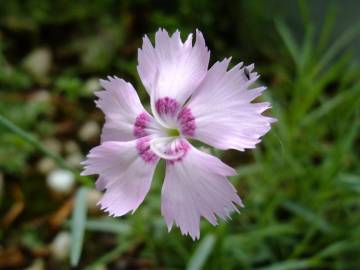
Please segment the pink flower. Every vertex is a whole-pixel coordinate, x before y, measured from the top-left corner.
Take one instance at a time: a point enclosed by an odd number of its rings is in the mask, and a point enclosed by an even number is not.
[[[189,234],[194,240],[200,237],[200,216],[204,217],[213,225],[217,225],[217,218],[226,219],[232,211],[238,211],[236,205],[243,206],[236,190],[226,178],[236,174],[235,170],[215,157],[193,147],[187,139],[195,139],[222,150],[235,149],[242,151],[248,148],[255,148],[261,137],[270,130],[270,124],[276,120],[261,114],[271,106],[268,102],[250,103],[262,94],[266,87],[248,88],[260,77],[253,71],[254,65],[243,67],[241,63],[228,70],[230,59],[217,62],[208,70],[210,53],[200,31],[196,31],[196,43],[192,44],[192,33],[183,44],[178,30],[171,36],[161,28],[155,35],[155,48],[146,35],[143,40],[143,46],[138,52],[138,73],[150,97],[152,116],[144,109],[135,90],[131,84],[114,76],[100,82],[105,91],[97,92],[97,106],[104,112],[106,119],[101,138],[101,144],[90,151],[84,164],[83,175],[98,174],[97,188],[106,191],[99,203],[103,209],[113,216],[122,216],[130,211],[134,212],[143,201],[150,188],[151,182],[157,163],[161,158],[166,160],[166,173],[161,196],[161,210],[169,230],[175,222],[183,234]]]

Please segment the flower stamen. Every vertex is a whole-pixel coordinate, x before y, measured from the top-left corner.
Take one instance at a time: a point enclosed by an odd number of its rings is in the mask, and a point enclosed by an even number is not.
[[[178,129],[167,129],[167,133],[169,137],[176,137],[180,136],[180,133]]]

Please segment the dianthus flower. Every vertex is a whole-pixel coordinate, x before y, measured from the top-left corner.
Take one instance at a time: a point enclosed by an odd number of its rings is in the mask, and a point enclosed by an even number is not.
[[[130,83],[116,77],[110,77],[100,82],[104,90],[96,93],[97,99],[96,104],[105,113],[105,122],[102,132],[100,145],[92,149],[84,162],[83,175],[99,174],[95,187],[105,192],[99,203],[102,209],[113,216],[122,216],[130,211],[134,212],[143,201],[149,190],[155,169],[160,159],[166,160],[166,174],[161,193],[161,211],[170,232],[174,222],[184,235],[189,234],[194,240],[200,237],[200,217],[204,217],[213,225],[217,225],[217,218],[225,219],[234,211],[238,211],[237,206],[243,206],[241,199],[227,177],[237,174],[235,170],[224,163],[219,159],[192,146],[188,139],[197,140],[221,150],[234,149],[241,151],[248,148],[254,148],[262,136],[269,131],[274,119],[261,114],[271,106],[268,102],[252,103],[265,90],[264,86],[249,89],[259,76],[253,71],[254,65],[244,67],[241,63],[228,70],[230,59],[217,62],[208,70],[210,53],[206,46],[202,33],[196,30],[196,41],[193,45],[191,33],[183,43],[178,30],[171,37],[165,30],[159,29],[156,34],[154,48],[146,35],[143,39],[142,48],[138,50],[138,73],[145,88],[149,95],[152,115],[144,109],[134,88]]]

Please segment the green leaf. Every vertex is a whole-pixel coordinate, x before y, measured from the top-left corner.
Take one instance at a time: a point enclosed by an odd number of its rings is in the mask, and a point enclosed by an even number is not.
[[[131,231],[131,227],[127,224],[118,220],[111,218],[102,218],[100,219],[90,219],[86,221],[85,227],[87,230],[98,231],[116,233],[122,233],[126,234],[130,232]]]
[[[74,267],[78,265],[80,259],[83,243],[87,213],[86,195],[88,190],[85,188],[81,188],[76,192],[75,203],[72,217],[71,226],[71,238],[70,257],[70,261],[72,266]]]
[[[347,173],[342,173],[338,176],[337,181],[338,184],[343,186],[349,190],[349,191],[354,192],[360,193],[360,176],[355,174]]]
[[[97,269],[100,265],[104,265],[118,258],[123,253],[128,249],[130,248],[130,246],[135,244],[135,242],[131,242],[124,240],[122,240],[114,249],[109,252],[98,258],[92,263],[85,268],[85,270],[90,270]]]
[[[305,28],[306,29],[311,26],[312,21],[311,23],[310,12],[310,6],[308,2],[309,1],[303,0],[298,0],[298,5],[302,21]]]
[[[284,203],[284,207],[290,211],[301,217],[310,224],[325,232],[329,232],[333,229],[332,228],[328,222],[320,215],[315,213],[309,209],[308,209],[304,207],[303,206],[291,201],[287,201]]]
[[[282,20],[276,20],[275,23],[277,30],[285,45],[293,59],[294,63],[295,61],[296,66],[298,66],[299,58],[299,49],[293,36],[289,29]]]
[[[303,44],[301,49],[299,63],[299,69],[301,73],[304,73],[312,58],[313,44],[314,28],[310,26],[309,27],[307,30]]]
[[[343,254],[350,251],[356,249],[354,248],[359,248],[360,245],[354,241],[344,240],[345,241],[340,241],[333,243],[329,245],[319,252],[316,256],[318,258],[325,258],[334,256],[338,255]]]
[[[356,98],[356,96],[359,92],[360,87],[360,83],[356,83],[351,89],[342,91],[342,92],[331,98],[322,103],[321,106],[317,107],[317,108],[306,115],[303,119],[301,125],[304,126],[314,123],[319,120],[323,117],[330,113],[337,107],[343,104],[349,100],[355,98]]]
[[[208,234],[200,243],[199,245],[192,256],[188,264],[186,269],[189,270],[198,270],[202,269],[202,268],[213,249],[215,245],[216,239],[216,237],[212,234]]]
[[[314,77],[325,67],[333,60],[338,53],[350,43],[353,39],[357,37],[360,30],[360,21],[359,21],[352,27],[351,27],[340,36],[332,45],[326,52],[315,67],[314,68],[312,74]]]
[[[313,263],[309,260],[303,259],[305,260],[288,260],[283,262],[272,264],[271,266],[260,268],[262,270],[291,270],[304,269],[308,269],[316,263]]]
[[[332,2],[329,7],[327,9],[323,25],[320,32],[317,47],[317,51],[321,52],[329,41],[329,39],[333,30],[333,27],[335,23],[336,19],[336,14],[337,8]]]
[[[52,159],[61,167],[70,171],[74,172],[76,176],[76,180],[83,184],[91,187],[92,183],[89,177],[80,176],[79,172],[73,168],[67,165],[64,159],[60,156],[50,151],[44,146],[42,144],[37,138],[30,133],[24,130],[8,119],[1,115],[0,116],[0,127],[4,127],[5,129],[10,131],[17,135],[23,140],[41,152],[45,155]]]

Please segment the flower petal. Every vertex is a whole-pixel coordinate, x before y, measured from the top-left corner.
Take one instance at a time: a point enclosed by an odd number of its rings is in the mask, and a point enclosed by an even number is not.
[[[149,190],[154,172],[159,158],[150,150],[148,137],[144,137],[137,140],[122,142],[117,142],[111,141],[105,142],[91,150],[87,157],[87,161],[83,162],[84,168],[82,175],[98,174],[99,176],[96,185],[98,189],[107,189],[99,203],[102,209],[106,211],[111,215],[116,216],[124,215],[130,211],[134,212],[142,202]]]
[[[131,140],[148,135],[155,132],[160,128],[153,120],[152,116],[148,114],[142,105],[135,90],[131,84],[123,80],[116,77],[110,77],[109,75],[108,80],[100,80],[101,85],[106,90],[102,91],[96,92],[96,96],[100,99],[96,100],[96,105],[105,113],[105,124],[102,132],[101,141],[126,141]]]
[[[231,59],[225,59],[224,61],[215,63],[209,71],[200,86],[194,93],[185,108],[190,109],[195,121],[196,128],[192,137],[220,149],[236,149],[241,151],[247,148],[254,148],[262,136],[270,130],[270,124],[276,120],[274,118],[263,116],[261,113],[270,108],[270,104],[266,102],[258,103],[250,103],[267,88],[263,87],[249,89],[249,86],[255,82],[259,76],[254,71],[252,74],[253,65],[242,68],[240,63],[229,71],[226,70]]]
[[[180,229],[183,235],[189,234],[194,240],[199,238],[200,234],[200,217],[203,216],[213,225],[217,224],[217,216],[225,220],[232,211],[237,211],[235,204],[242,206],[241,200],[238,196],[235,189],[228,180],[226,176],[234,175],[235,171],[215,157],[200,151],[195,148],[190,146],[190,148],[184,157],[177,161],[167,161],[165,181],[162,190],[162,213],[170,231],[174,222]]]
[[[192,46],[192,33],[188,36],[187,40],[183,43],[180,36],[180,32],[176,31],[171,37],[164,29],[159,29],[155,36],[155,49],[146,35],[144,38],[142,47],[138,52],[138,72],[143,83],[149,94],[154,90],[154,96],[156,100],[161,98],[168,97],[173,98],[182,105],[200,83],[206,74],[208,66],[210,54],[206,46],[202,33],[196,30],[196,43]]]

